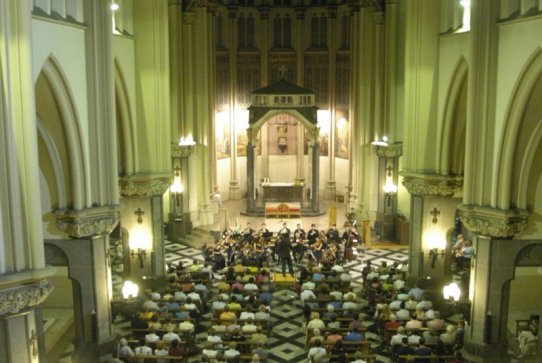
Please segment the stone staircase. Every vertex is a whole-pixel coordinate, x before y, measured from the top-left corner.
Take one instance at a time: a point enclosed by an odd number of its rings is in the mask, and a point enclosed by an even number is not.
[[[214,243],[213,231],[212,226],[200,226],[193,229],[191,233],[183,237],[178,238],[178,242],[185,245],[195,248],[199,249],[205,244],[209,245]]]

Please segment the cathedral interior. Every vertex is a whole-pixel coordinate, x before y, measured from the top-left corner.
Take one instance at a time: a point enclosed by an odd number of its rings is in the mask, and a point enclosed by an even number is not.
[[[0,0],[0,355],[0,363],[109,361],[121,338],[131,339],[130,320],[121,313],[130,299],[122,294],[126,281],[137,284],[143,300],[155,286],[165,286],[168,269],[180,263],[188,270],[206,260],[204,251],[227,231],[241,234],[264,223],[275,240],[283,222],[293,231],[298,223],[308,230],[313,223],[319,230],[357,228],[360,243],[353,247],[344,240],[344,258],[336,258],[350,273],[351,285],[364,307],[374,308],[365,272],[368,265],[399,264],[409,287],[423,289],[451,324],[459,326],[464,336],[457,350],[472,362],[542,362],[542,343],[537,325],[542,309],[542,29],[542,0]],[[271,314],[274,326],[268,337],[268,362],[305,362],[310,353],[303,318],[305,304],[282,276],[279,262],[271,261],[275,285]],[[362,323],[369,346],[362,356],[369,362],[395,362],[369,308]],[[212,318],[198,322],[190,354],[183,362],[217,361],[200,355],[213,317],[209,306],[201,308]],[[311,260],[306,256],[295,261],[295,279]],[[241,354],[240,361],[254,362],[251,354]],[[533,332],[527,345],[521,334]]]

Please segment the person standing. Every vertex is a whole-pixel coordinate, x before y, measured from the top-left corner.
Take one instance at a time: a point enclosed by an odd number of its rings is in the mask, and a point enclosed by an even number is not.
[[[281,234],[279,243],[277,247],[277,253],[281,262],[283,276],[285,276],[285,271],[286,265],[287,263],[290,275],[294,276],[292,260],[291,255],[292,247],[289,238]]]

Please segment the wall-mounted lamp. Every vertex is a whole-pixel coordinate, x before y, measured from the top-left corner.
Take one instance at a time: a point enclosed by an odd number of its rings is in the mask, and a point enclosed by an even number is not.
[[[429,250],[429,256],[431,263],[431,268],[434,268],[435,266],[437,256],[439,256],[444,257],[445,253],[444,250],[440,250],[440,251],[436,248],[434,248]]]
[[[149,232],[142,226],[137,226],[131,231],[129,245],[130,249],[130,256],[133,258],[137,256],[139,260],[140,268],[144,268],[144,263],[147,252],[150,249],[152,240]]]
[[[138,285],[128,280],[126,281],[125,281],[122,288],[122,292],[123,298],[127,300],[131,298],[134,298],[138,296],[139,289]]]
[[[174,199],[173,208],[173,212],[175,220],[182,220],[183,209],[182,202],[182,196],[184,191],[184,187],[181,180],[180,173],[181,168],[179,166],[175,166],[174,169],[175,172],[174,181],[170,187],[170,192]]]
[[[457,283],[453,282],[443,287],[443,293],[444,299],[455,303],[459,301],[461,295],[461,291]]]
[[[139,208],[133,213],[136,214],[138,216],[137,221],[138,224],[142,224],[143,221],[142,216],[146,213],[140,208]]]
[[[386,203],[389,208],[391,205],[392,199],[396,198],[396,196],[398,188],[392,181],[388,180],[384,186],[383,188],[384,190]]]
[[[428,249],[429,257],[431,264],[431,268],[435,267],[436,260],[438,256],[444,257],[446,245],[446,241],[441,232],[436,229],[429,230],[425,238],[426,242],[426,248]]]

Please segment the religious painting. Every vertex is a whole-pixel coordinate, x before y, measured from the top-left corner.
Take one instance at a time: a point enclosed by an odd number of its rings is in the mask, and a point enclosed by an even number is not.
[[[349,155],[349,124],[347,120],[343,117],[338,119],[336,126],[335,149],[335,155],[339,158],[348,159]]]
[[[296,138],[298,121],[292,116],[285,114],[281,114],[271,118],[268,122],[268,145],[269,155],[296,155]]]
[[[237,149],[237,156],[246,156],[247,152],[246,153],[246,148],[248,144],[248,139],[247,130],[249,126],[249,112],[244,110],[236,112],[236,123]]]
[[[330,123],[331,123],[330,119],[330,115],[329,111],[325,110],[317,110],[317,118],[318,122],[317,122],[319,129],[319,144],[320,148],[319,152],[320,156],[329,156],[329,137]]]
[[[227,111],[218,112],[216,116],[215,123],[216,153],[216,159],[222,159],[230,157],[231,151],[230,128],[229,115]]]

